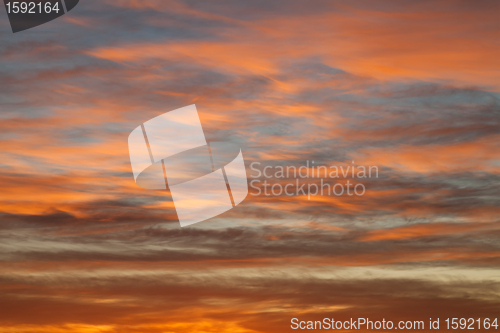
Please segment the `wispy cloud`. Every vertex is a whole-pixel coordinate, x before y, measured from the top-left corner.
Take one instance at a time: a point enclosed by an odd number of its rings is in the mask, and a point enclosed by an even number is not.
[[[499,169],[498,4],[493,2],[422,2],[362,1],[355,4],[326,1],[221,2],[123,1],[82,2],[68,16],[22,34],[2,34],[0,153],[0,246],[1,332],[290,332],[290,318],[316,319],[367,316],[375,319],[426,320],[430,317],[494,317],[499,303]],[[367,192],[362,196],[250,196],[238,207],[208,221],[180,230],[169,191],[147,191],[134,185],[126,140],[131,130],[156,115],[195,102],[208,141],[231,140],[241,145],[247,163],[260,162],[262,166],[301,166],[313,159],[317,165],[377,165],[380,177],[363,180]],[[273,184],[284,184],[292,179],[273,179]],[[344,184],[351,176],[330,181]],[[305,181],[318,184],[318,178]]]

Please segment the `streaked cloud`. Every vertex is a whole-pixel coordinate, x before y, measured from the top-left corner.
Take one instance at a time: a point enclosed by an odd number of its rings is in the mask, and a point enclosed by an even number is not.
[[[498,4],[491,2],[421,2],[363,1],[350,4],[334,1],[221,2],[108,0],[100,2],[82,2],[69,16],[14,36],[2,22],[0,113],[0,204],[0,288],[2,292],[0,322],[1,332],[289,332],[291,317],[313,320],[331,316],[340,319],[363,316],[399,320],[426,320],[430,317],[496,317],[499,301],[499,169]],[[135,186],[129,162],[127,136],[139,124],[168,110],[195,103],[208,141],[234,141],[242,147],[245,160],[267,166],[301,166],[313,159],[317,165],[377,165],[380,177],[365,179],[365,196],[250,196],[236,208],[199,225],[180,229],[169,192],[144,190]],[[273,179],[273,183],[284,184],[292,179]],[[353,177],[331,180],[342,184]]]

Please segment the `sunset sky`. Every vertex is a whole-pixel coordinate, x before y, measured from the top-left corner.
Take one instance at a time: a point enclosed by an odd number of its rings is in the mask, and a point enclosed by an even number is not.
[[[290,319],[313,320],[367,317],[373,320],[423,320],[452,318],[499,318],[500,310],[500,2],[492,0],[466,1],[320,1],[82,0],[70,13],[38,27],[13,34],[3,8],[0,15],[0,333],[272,333],[291,332]],[[159,114],[195,103],[208,141],[229,141],[241,146],[250,178],[252,161],[264,166],[304,166],[308,160],[318,165],[377,165],[379,176],[362,180],[367,192],[362,196],[248,196],[240,206],[209,220],[181,229],[169,191],[141,189],[134,183],[126,138],[133,129]]]

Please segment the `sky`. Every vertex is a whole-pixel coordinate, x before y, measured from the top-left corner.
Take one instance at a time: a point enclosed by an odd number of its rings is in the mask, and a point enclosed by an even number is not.
[[[69,14],[38,27],[12,34],[4,9],[0,15],[0,275],[0,332],[33,333],[107,333],[214,332],[249,333],[292,332],[291,319],[309,320],[363,318],[396,321],[441,319],[441,331],[446,318],[498,318],[500,306],[500,189],[500,1],[246,1],[82,0]],[[252,195],[232,210],[200,223],[181,229],[169,191],[141,189],[134,183],[127,144],[128,134],[140,124],[163,113],[195,103],[208,141],[231,141],[241,147],[250,180],[258,178],[250,166],[305,166],[307,162],[327,166],[369,165],[378,167],[378,178],[332,180],[343,184],[348,180],[363,183],[367,191],[361,196]],[[291,179],[271,179],[271,183],[283,183]]]

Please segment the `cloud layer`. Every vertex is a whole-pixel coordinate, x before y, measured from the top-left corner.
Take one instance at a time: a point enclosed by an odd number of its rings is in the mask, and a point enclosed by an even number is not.
[[[334,1],[226,1],[215,3],[197,1],[86,1],[61,19],[14,35],[5,19],[1,25],[0,158],[0,260],[0,332],[290,332],[290,319],[313,320],[368,317],[374,320],[424,320],[449,317],[484,318],[497,316],[500,302],[499,149],[500,102],[498,92],[498,2],[422,2],[363,1],[352,4]],[[362,196],[250,196],[238,207],[208,221],[181,229],[168,191],[143,190],[134,184],[128,155],[127,138],[131,130],[156,115],[195,103],[208,141],[230,140],[242,146],[247,166],[256,161],[262,166],[304,166],[308,160],[324,166],[377,165],[380,176],[362,180],[367,192]],[[282,185],[292,180],[273,178],[270,183]],[[343,184],[353,177],[331,180]]]

